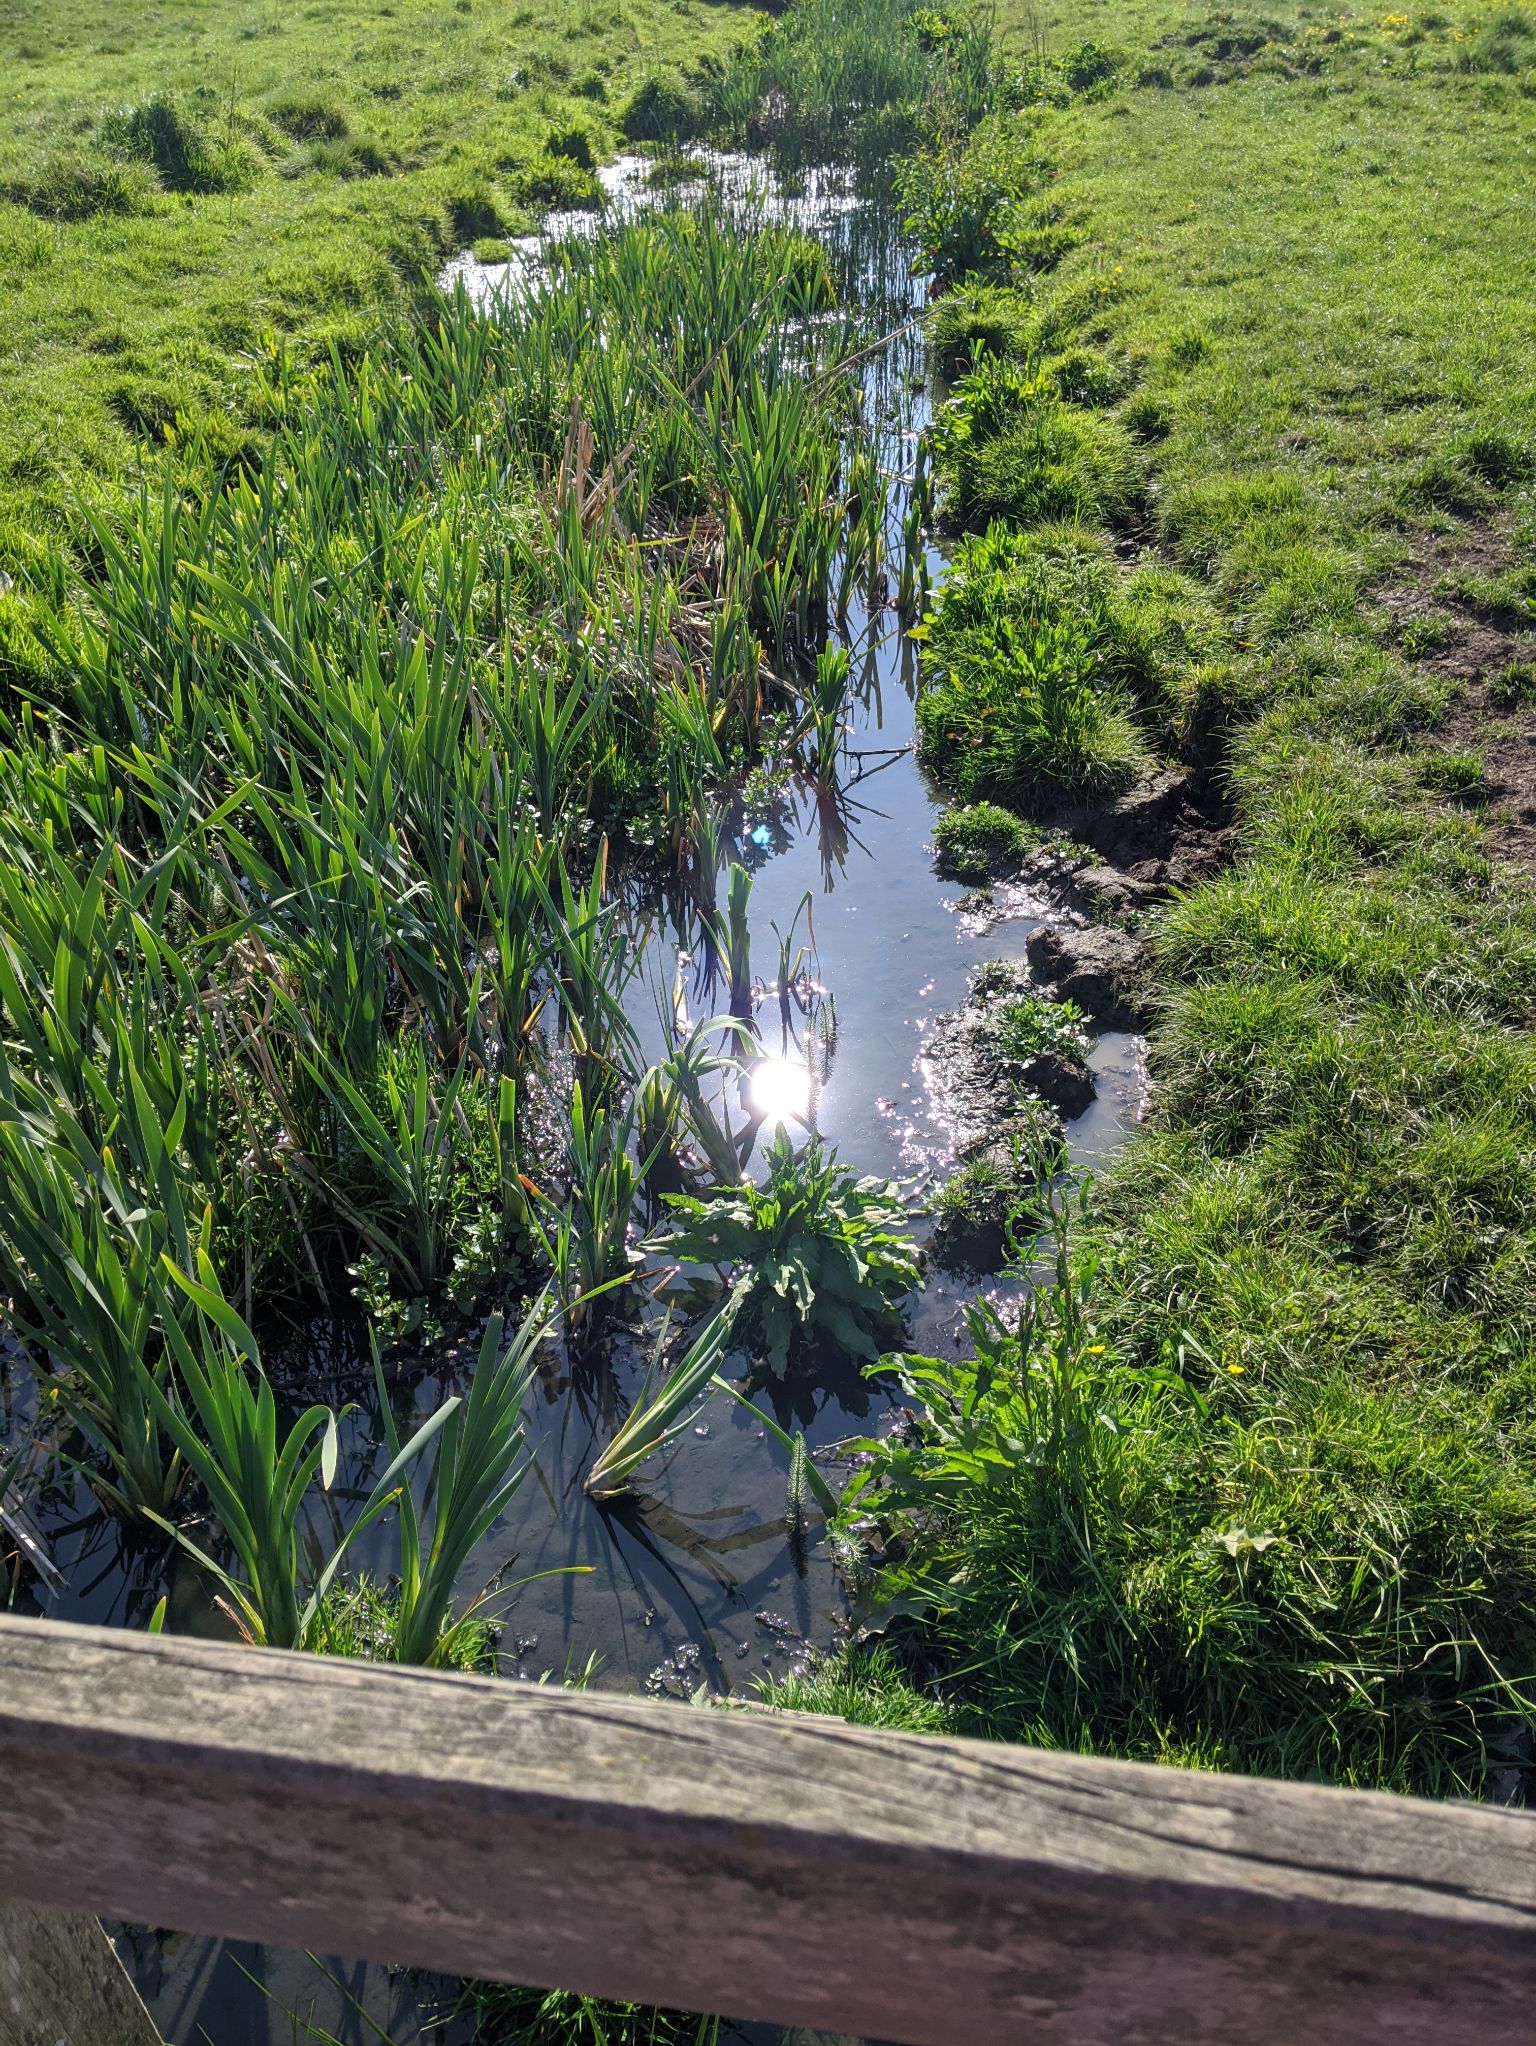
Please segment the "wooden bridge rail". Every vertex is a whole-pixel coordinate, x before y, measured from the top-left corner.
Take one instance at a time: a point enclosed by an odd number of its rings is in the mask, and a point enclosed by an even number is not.
[[[1282,2046],[1525,2046],[1536,2037],[1536,1821],[1522,1813],[1132,1765],[1053,1752],[879,1732],[806,1716],[710,1710],[100,1629],[0,1617],[0,1896],[156,1925],[933,2046]]]

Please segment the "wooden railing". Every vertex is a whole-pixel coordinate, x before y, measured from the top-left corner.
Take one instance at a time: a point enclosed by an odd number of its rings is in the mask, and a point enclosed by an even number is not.
[[[1536,1821],[1521,1813],[1131,1765],[1018,1747],[875,1732],[809,1716],[710,1710],[67,1625],[0,1618],[0,1894],[114,1918],[935,2046],[1029,2041],[1031,2046],[1364,2046],[1501,2046],[1536,2039]]]

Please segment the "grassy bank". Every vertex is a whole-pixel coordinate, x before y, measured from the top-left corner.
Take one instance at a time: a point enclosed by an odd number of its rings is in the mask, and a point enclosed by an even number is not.
[[[1021,1342],[981,1326],[979,1376],[912,1380],[935,1414],[922,1444],[881,1452],[873,1496],[911,1545],[876,1588],[930,1613],[907,1647],[964,1728],[1116,1752],[1436,1791],[1481,1790],[1526,1744],[1535,1696],[1536,1447],[1530,1417],[1536,1290],[1536,914],[1519,821],[1536,588],[1536,360],[1525,310],[1536,16],[1509,8],[1382,20],[1189,18],[1105,5],[1091,23],[1114,51],[1085,86],[1046,70],[1038,106],[928,180],[967,206],[932,207],[933,244],[961,287],[935,320],[957,370],[981,349],[939,435],[951,518],[1011,525],[1026,563],[1059,557],[1064,517],[1079,553],[1119,541],[1116,603],[1157,596],[1182,637],[1173,677],[1106,671],[1103,632],[1078,662],[1096,706],[1233,800],[1233,866],[1217,881],[1147,914],[1156,979],[1151,1119],[1073,1230],[1076,1279]],[[995,602],[1044,701],[1067,656],[1016,637],[1039,616],[1079,615],[1082,601],[1032,568]],[[1001,792],[986,748],[947,717],[932,761],[963,797]],[[1096,760],[1097,727],[1071,726],[1075,762]]]
[[[147,451],[193,439],[216,461],[248,448],[263,423],[252,403],[253,370],[278,336],[317,356],[335,341],[351,353],[430,297],[429,277],[456,246],[532,226],[550,201],[591,202],[591,165],[618,147],[637,98],[658,79],[701,82],[720,70],[752,24],[744,10],[701,0],[584,0],[538,9],[490,0],[399,0],[387,6],[328,0],[297,10],[216,0],[176,0],[147,12],[18,0],[0,26],[5,82],[0,168],[0,570],[24,569],[37,534],[74,527],[77,493],[130,476]]]

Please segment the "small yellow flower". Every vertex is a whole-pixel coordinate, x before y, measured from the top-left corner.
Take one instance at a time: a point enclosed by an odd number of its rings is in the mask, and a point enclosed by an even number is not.
[[[1246,1367],[1237,1363],[1229,1363],[1225,1368],[1228,1373],[1234,1376],[1245,1375]]]
[[[1102,1344],[1097,1344],[1088,1347],[1087,1354],[1092,1355],[1098,1355],[1103,1354],[1106,1346]]]

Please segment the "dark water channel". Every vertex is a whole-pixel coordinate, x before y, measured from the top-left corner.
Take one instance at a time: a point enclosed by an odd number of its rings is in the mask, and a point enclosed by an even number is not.
[[[750,868],[754,975],[771,983],[792,925],[817,1014],[836,1016],[812,1047],[814,1125],[851,1165],[906,1182],[916,1206],[953,1163],[953,1148],[921,1052],[934,1016],[965,1001],[969,970],[986,959],[1020,960],[1044,906],[1015,896],[1001,915],[936,877],[930,845],[938,807],[913,756],[915,653],[893,608],[877,603],[852,610],[846,628],[857,683],[836,807],[793,785],[771,811],[724,819],[725,855]],[[786,1533],[785,1454],[745,1408],[719,1396],[702,1405],[675,1451],[642,1471],[637,1496],[616,1512],[589,1503],[581,1481],[613,1425],[594,1378],[564,1365],[546,1375],[529,1421],[536,1469],[463,1576],[465,1595],[505,1568],[511,1578],[583,1566],[527,1585],[505,1613],[504,1669],[529,1678],[590,1670],[592,1683],[683,1697],[700,1685],[731,1691],[788,1671],[837,1637],[846,1605],[823,1543],[795,1562]],[[332,1962],[341,1990],[303,1956],[183,1936],[125,1935],[125,1952],[172,2046],[276,2046],[285,2041],[467,2040],[463,2028],[423,2031],[435,1993],[379,1968]],[[876,215],[842,174],[822,174],[797,193],[777,191],[760,165],[719,157],[690,203],[752,207],[820,235],[864,304],[871,334],[895,334],[862,364],[865,403],[880,426],[883,466],[893,480],[890,535],[893,570],[917,437],[928,417],[917,316],[924,299],[889,220]],[[82,1487],[58,1480],[34,1505],[57,1574],[40,1607],[57,1617],[142,1625],[163,1581],[164,1556],[127,1554]],[[649,933],[630,1003],[648,1058],[664,1052],[679,990],[696,1019],[726,1007],[699,978],[699,933],[688,914],[636,904],[636,938]],[[834,1465],[840,1440],[881,1428],[888,1397],[851,1366],[818,1382],[773,1389],[778,1419]],[[1089,1166],[1107,1159],[1139,1112],[1144,1080],[1137,1041],[1109,1033],[1094,1048],[1097,1100],[1069,1131],[1074,1159]],[[362,1357],[327,1350],[324,1330],[315,1342],[336,1397],[358,1399],[335,1505],[339,1529],[376,1468],[381,1434]],[[909,1316],[913,1348],[953,1355],[962,1337],[965,1302],[1003,1283],[931,1270]],[[467,1382],[474,1344],[427,1365],[409,1389],[422,1416]],[[494,312],[496,287],[539,259],[537,243],[519,245],[502,273],[461,256],[449,272]],[[781,1045],[778,1002],[760,1008],[763,1045],[803,1071],[812,1019],[791,1008],[792,1035]],[[631,1399],[643,1374],[645,1347],[638,1332],[607,1359],[607,1393]],[[609,171],[610,220],[649,202],[632,160]],[[188,1573],[172,1584],[171,1629],[206,1625],[202,1591]],[[352,1548],[352,1566],[388,1571],[391,1537]],[[942,576],[943,557],[929,551],[930,577]],[[586,221],[566,219],[555,231],[586,231]]]

